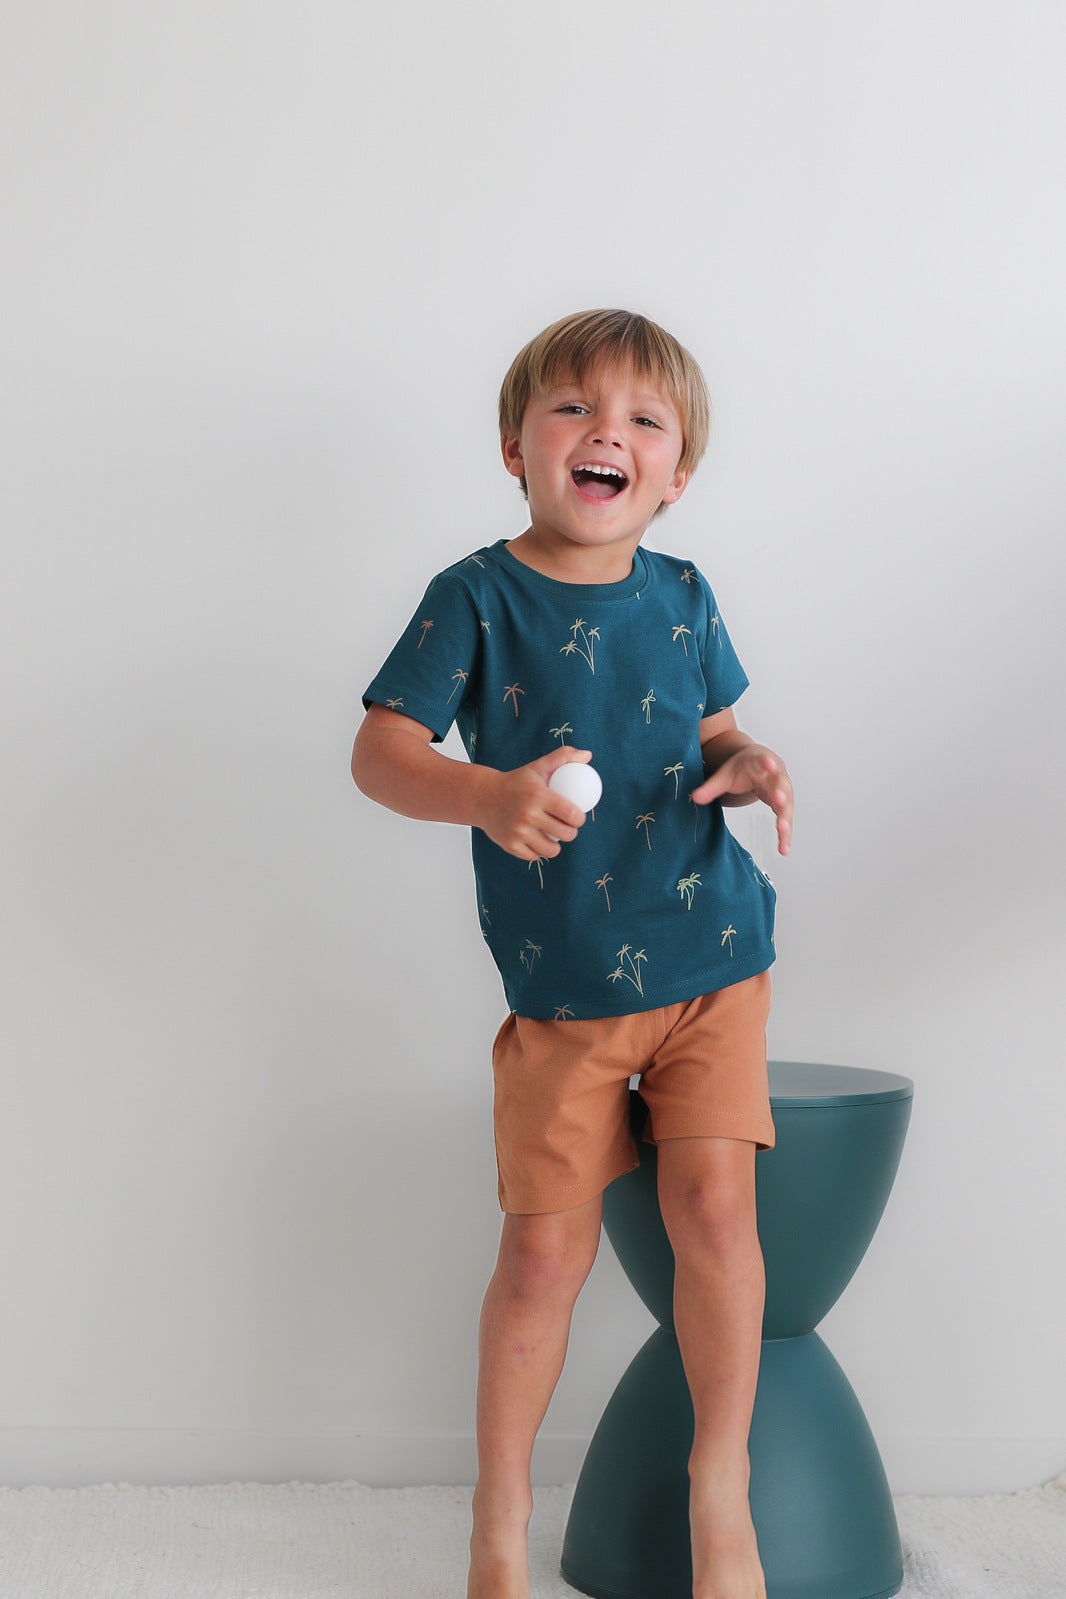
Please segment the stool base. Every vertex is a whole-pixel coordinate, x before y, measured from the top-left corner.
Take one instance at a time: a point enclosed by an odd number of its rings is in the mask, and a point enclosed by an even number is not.
[[[821,1339],[815,1334],[764,1342],[750,1440],[752,1510],[769,1599],[889,1599],[903,1584],[902,1554],[890,1491],[872,1434],[849,1382]],[[660,1327],[633,1359],[605,1409],[582,1465],[564,1539],[561,1568],[565,1581],[595,1599],[692,1599],[687,1463],[693,1439],[693,1410],[675,1335]]]

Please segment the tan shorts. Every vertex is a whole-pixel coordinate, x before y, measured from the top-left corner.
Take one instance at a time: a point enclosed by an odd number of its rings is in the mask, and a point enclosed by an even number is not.
[[[765,1033],[770,1001],[770,974],[765,972],[690,1001],[616,1017],[559,1021],[508,1015],[493,1042],[494,1122],[501,1208],[507,1213],[541,1213],[568,1210],[592,1200],[615,1178],[640,1163],[628,1118],[628,1086],[632,1074],[641,1074],[640,1091],[651,1112],[645,1138],[653,1142],[682,1137],[717,1136],[753,1141],[759,1148],[773,1148],[775,1138],[768,1091]]]

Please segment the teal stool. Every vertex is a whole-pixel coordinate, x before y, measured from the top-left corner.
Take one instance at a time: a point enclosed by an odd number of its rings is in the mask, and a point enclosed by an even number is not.
[[[869,1246],[891,1190],[909,1123],[913,1086],[909,1079],[880,1071],[773,1061],[768,1069],[777,1145],[756,1155],[757,1214],[767,1285],[760,1370],[750,1437],[751,1507],[770,1599],[889,1599],[903,1584],[902,1555],[893,1505],[880,1456],[862,1410],[842,1370],[814,1329],[841,1295]],[[604,1198],[604,1226],[623,1268],[660,1325],[624,1373],[595,1431],[579,1477],[563,1543],[561,1573],[571,1585],[596,1599],[692,1599],[687,1462],[693,1438],[693,1412],[672,1322],[674,1260],[658,1205],[655,1147],[641,1139],[647,1108],[634,1090],[630,1105],[642,1164],[610,1185]]]

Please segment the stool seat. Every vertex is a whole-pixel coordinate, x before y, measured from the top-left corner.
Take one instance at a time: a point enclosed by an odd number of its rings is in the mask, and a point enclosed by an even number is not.
[[[777,1143],[756,1155],[756,1202],[767,1289],[759,1379],[749,1443],[752,1511],[770,1599],[888,1599],[902,1584],[902,1557],[892,1501],[876,1444],[848,1380],[814,1329],[846,1287],[874,1235],[895,1177],[910,1115],[914,1084],[898,1074],[801,1062],[770,1062],[769,1081]],[[691,1599],[687,1463],[693,1436],[692,1407],[672,1323],[674,1259],[658,1205],[656,1148],[642,1138],[648,1109],[633,1090],[630,1113],[641,1166],[613,1182],[604,1194],[604,1228],[635,1289],[660,1324],[623,1376],[593,1436],[576,1488],[563,1546],[562,1574],[574,1587],[599,1599]]]

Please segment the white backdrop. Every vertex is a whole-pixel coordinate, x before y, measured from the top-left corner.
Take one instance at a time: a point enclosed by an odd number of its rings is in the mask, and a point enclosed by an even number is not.
[[[709,573],[752,681],[741,722],[787,756],[799,793],[793,857],[773,869],[780,897],[772,1055],[896,1069],[916,1079],[914,1116],[896,1187],[868,1257],[822,1331],[863,1401],[897,1492],[1007,1489],[1040,1481],[1066,1465],[1063,1248],[1063,601],[1066,401],[1066,18],[1060,5],[958,0],[722,4],[722,0],[427,4],[14,0],[0,50],[3,169],[3,1095],[0,1479],[10,1484],[356,1477],[369,1482],[471,1481],[476,1317],[498,1240],[488,1049],[504,1000],[477,930],[465,834],[392,816],[356,793],[347,769],[361,693],[436,568],[524,525],[522,500],[498,460],[493,406],[500,377],[519,345],[555,316],[597,304],[639,308],[673,329],[706,366],[717,415],[710,457],[653,539]],[[537,1452],[541,1481],[572,1476],[601,1407],[651,1324],[605,1246],[576,1315],[570,1359]]]

